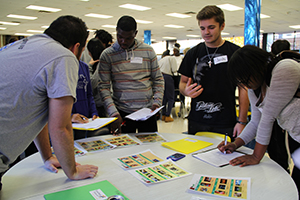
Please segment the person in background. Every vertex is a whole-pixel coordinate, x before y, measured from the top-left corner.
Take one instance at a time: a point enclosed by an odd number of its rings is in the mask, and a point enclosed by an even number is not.
[[[165,84],[165,87],[163,99],[163,104],[164,106],[162,110],[162,121],[169,122],[173,122],[174,120],[170,115],[173,107],[174,101],[174,91],[175,93],[173,75],[177,70],[177,64],[176,59],[172,56],[170,56],[170,52],[171,51],[167,50],[162,54],[162,59],[159,60],[158,63],[161,72],[162,72]]]
[[[180,55],[180,44],[175,42],[173,50],[173,55],[176,60],[177,64],[177,69],[173,76],[175,88],[176,89],[174,95],[175,93],[175,97],[174,97],[176,101],[180,100],[184,105],[185,102],[185,96],[180,93],[179,88],[180,79],[181,77],[179,73],[178,74],[178,70],[183,59],[183,57],[184,56]],[[179,95],[179,100],[178,98]]]
[[[232,139],[237,135],[241,133],[247,122],[247,114],[249,106],[249,102],[247,92],[244,88],[239,87],[239,118],[237,122],[236,117],[236,101],[235,96],[236,84],[231,83],[227,74],[227,67],[228,61],[232,55],[239,47],[232,43],[222,39],[221,34],[225,26],[224,12],[218,7],[213,5],[204,7],[197,15],[197,19],[204,42],[200,43],[188,51],[182,62],[178,72],[181,73],[181,79],[179,87],[182,94],[192,98],[191,105],[191,109],[188,118],[188,134],[195,134],[201,131],[207,131],[225,134],[226,132]]]
[[[256,137],[256,142],[253,154],[239,157],[230,161],[230,165],[238,165],[245,166],[258,164],[264,156],[269,143],[275,119],[281,127],[288,132],[291,137],[289,142],[293,142],[293,149],[289,149],[295,162],[299,162],[300,157],[294,158],[293,157],[293,152],[300,148],[300,64],[293,59],[300,59],[300,54],[292,51],[283,51],[279,56],[275,57],[270,53],[255,46],[247,45],[236,51],[229,62],[228,69],[228,73],[232,80],[240,86],[248,88],[252,112],[250,121],[242,132],[235,141],[226,145],[223,142],[218,145],[220,151],[232,152],[249,141]],[[300,184],[300,171],[298,167],[294,167],[292,177],[296,184],[299,192]]]
[[[152,47],[142,42],[137,41],[135,38],[137,34],[137,25],[135,19],[130,16],[122,16],[117,23],[117,41],[110,47],[105,49],[101,54],[98,72],[99,73],[100,81],[98,85],[103,102],[109,116],[119,118],[111,124],[111,133],[124,133],[149,132],[157,132],[157,120],[155,115],[144,121],[133,121],[129,119],[126,119],[125,126],[121,126],[125,116],[143,108],[150,108],[152,111],[161,106],[164,92],[164,81],[158,65],[156,54]]]
[[[267,150],[270,157],[272,159],[285,169],[288,173],[290,171],[289,168],[289,156],[287,151],[286,140],[286,135],[284,130],[279,126],[277,121],[275,120],[273,125],[272,132],[269,145]],[[290,43],[286,40],[276,40],[271,46],[271,53],[275,56],[279,54],[281,52],[285,50],[290,50]]]
[[[77,101],[74,104],[72,110],[72,122],[75,123],[88,123],[90,118],[93,120],[97,118],[98,118],[98,114],[93,97],[92,89],[88,65],[83,62],[84,61],[79,61],[78,80],[76,90],[76,97]],[[74,130],[76,129],[73,130],[74,134],[74,138],[75,140],[79,139],[93,136],[97,135],[96,131],[98,130],[94,131]]]
[[[192,48],[188,47],[184,49],[183,52],[184,56],[185,56],[189,49],[190,50]]]
[[[102,43],[104,47],[105,48],[109,47],[113,43],[113,39],[112,35],[105,30],[101,29],[97,30],[94,35],[96,39],[97,37]],[[85,48],[83,52],[80,60],[81,60],[86,63],[89,64],[90,70],[91,72],[91,66],[93,66],[94,62],[98,62],[94,60],[93,60],[91,56],[90,56],[87,48]]]
[[[97,87],[99,80],[98,70],[97,67],[99,63],[99,59],[101,54],[105,48],[102,42],[97,38],[94,38],[90,40],[87,45],[87,48],[91,56],[93,61],[95,61],[90,69],[90,75],[91,79],[92,91],[98,114],[99,117],[107,117],[107,113],[104,107],[103,102],[101,98]]]
[[[14,161],[26,148],[33,141],[33,139],[39,151],[46,167],[53,172],[57,172],[60,166],[63,170],[69,179],[75,180],[93,177],[98,173],[98,166],[88,165],[80,165],[75,163],[73,134],[71,120],[71,112],[73,104],[76,99],[76,88],[78,76],[78,62],[88,35],[87,29],[85,24],[81,19],[71,16],[62,16],[51,23],[49,27],[44,33],[22,39],[9,46],[0,49],[1,68],[0,113],[0,125],[1,129],[0,136],[0,189],[1,187],[1,177],[7,169],[8,165]],[[50,146],[49,133],[55,154],[53,156]]]

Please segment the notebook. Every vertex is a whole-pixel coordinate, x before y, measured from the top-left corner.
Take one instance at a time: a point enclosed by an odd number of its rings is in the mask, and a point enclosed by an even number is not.
[[[93,131],[103,127],[109,124],[117,119],[118,118],[113,117],[111,118],[98,118],[93,120],[90,118],[88,123],[72,123],[72,125],[73,129],[82,130],[86,130]]]
[[[186,138],[170,142],[166,142],[162,143],[162,146],[182,153],[187,154],[200,150],[209,146],[213,144],[213,143],[208,142],[199,140],[198,139],[190,138]]]
[[[96,200],[94,199],[101,200],[106,200],[108,197],[116,195],[123,196],[125,200],[130,200],[125,196],[114,186],[109,182],[110,181],[105,180],[103,181],[102,181],[87,185],[74,188],[61,191],[48,194],[44,195],[45,199],[48,200],[56,200],[61,199],[65,200],[69,199],[76,200]]]

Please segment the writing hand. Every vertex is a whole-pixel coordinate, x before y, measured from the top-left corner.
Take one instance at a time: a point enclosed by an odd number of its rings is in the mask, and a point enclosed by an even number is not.
[[[226,146],[224,141],[222,141],[217,147],[220,151],[224,153],[224,152],[229,153],[231,153],[235,151],[236,149],[236,145],[233,143],[227,142],[227,144]]]
[[[117,119],[113,122],[111,123],[110,128],[110,133],[114,135],[115,136],[120,135],[121,133],[121,125],[123,121],[122,116],[121,118],[120,114],[117,115],[113,117],[117,117]]]
[[[201,85],[197,85],[197,83],[190,84],[192,83],[192,79],[190,78],[189,78],[184,91],[185,95],[191,97],[191,98],[195,98],[200,95],[203,91],[203,89]]]
[[[156,104],[153,104],[151,108],[152,111],[156,110],[156,109],[160,107]]]
[[[89,122],[88,118],[83,115],[76,113],[77,114],[73,114],[72,117],[72,122],[77,123],[88,123]]]
[[[96,115],[93,115],[92,120],[94,120],[98,118],[100,118]]]

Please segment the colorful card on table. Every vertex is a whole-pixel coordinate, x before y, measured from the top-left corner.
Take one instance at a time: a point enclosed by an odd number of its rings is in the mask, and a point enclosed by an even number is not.
[[[187,154],[200,150],[209,146],[213,144],[214,143],[207,142],[192,138],[183,138],[185,139],[175,140],[177,141],[166,142],[162,143],[162,146],[182,153]]]
[[[163,159],[162,159],[156,155],[150,150],[145,150],[147,151],[140,152],[135,154],[124,156],[117,158],[118,164],[122,167],[126,169],[130,169],[144,166],[156,163],[163,161]]]
[[[127,146],[139,145],[140,143],[131,138],[129,135],[125,134],[125,135],[118,136],[106,139],[105,140],[109,143],[118,147]]]
[[[156,132],[154,133],[138,133],[133,135],[142,143],[149,143],[162,142],[166,142],[167,140],[161,135]]]
[[[84,152],[95,152],[107,150],[116,148],[116,146],[109,143],[103,140],[94,138],[90,137],[92,138],[88,138],[77,140],[75,141],[75,145],[76,147]]]
[[[81,150],[74,146],[74,151],[75,157],[85,155],[85,152]],[[51,148],[52,154],[55,155],[53,148],[52,146]]]
[[[129,173],[145,184],[151,184],[163,182],[172,180],[180,178],[191,174],[191,173],[183,169],[176,164],[172,161],[166,160],[168,161],[161,162],[150,166],[137,169],[128,170]]]
[[[193,177],[188,189],[187,188],[187,192],[191,192],[199,194],[203,194],[212,196],[216,196],[221,197],[233,199],[244,199],[249,200],[250,198],[250,193],[251,179],[249,178],[245,178],[225,177],[209,176],[205,175],[195,174]]]
[[[129,200],[126,196],[122,194],[119,190],[108,181],[104,180],[99,182],[87,185],[74,188],[61,191],[48,194],[44,195],[45,200],[60,200],[58,199],[65,200],[69,200],[67,199],[74,200],[105,200],[111,196],[117,195],[122,196],[125,200]]]

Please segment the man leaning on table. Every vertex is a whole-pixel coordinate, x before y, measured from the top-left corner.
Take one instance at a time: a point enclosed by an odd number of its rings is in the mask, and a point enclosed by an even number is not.
[[[135,39],[137,32],[137,25],[135,19],[130,16],[122,16],[117,23],[117,41],[110,47],[105,49],[101,55],[98,70],[100,80],[98,86],[105,107],[109,116],[119,118],[111,124],[111,133],[118,133],[121,128],[121,133],[135,133],[137,129],[140,132],[157,132],[157,121],[155,116],[151,117],[145,121],[135,121],[127,119],[125,125],[121,127],[123,121],[125,116],[143,108],[150,108],[153,110],[161,106],[164,92],[164,80],[158,65],[156,54],[152,47]]]
[[[74,180],[94,177],[98,171],[98,167],[90,165],[80,165],[75,163],[73,140],[73,134],[71,120],[71,112],[73,104],[76,99],[76,88],[78,77],[78,62],[88,35],[87,29],[85,24],[81,19],[71,16],[62,16],[55,20],[43,34],[35,35],[16,42],[0,49],[1,70],[0,79],[0,125],[1,129],[0,134],[0,174],[3,175],[9,164],[15,160],[26,148],[33,141],[33,139],[40,152],[46,168],[56,173],[58,167],[62,167],[67,177]],[[50,147],[49,137],[47,129],[47,122],[53,148],[56,156],[52,155]]]

